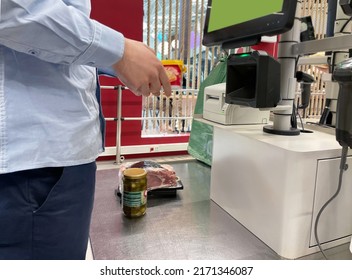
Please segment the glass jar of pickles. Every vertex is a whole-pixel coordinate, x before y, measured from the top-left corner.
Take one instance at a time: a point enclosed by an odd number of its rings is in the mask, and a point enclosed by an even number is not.
[[[133,218],[142,216],[146,213],[147,201],[147,174],[145,170],[141,168],[127,168],[123,173],[123,190],[122,197],[123,211],[126,217]]]

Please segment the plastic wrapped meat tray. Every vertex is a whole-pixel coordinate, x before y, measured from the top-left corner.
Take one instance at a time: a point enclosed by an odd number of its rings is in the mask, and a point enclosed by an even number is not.
[[[121,183],[123,176],[123,170],[130,168],[142,168],[146,170],[147,174],[147,185],[148,195],[172,195],[176,194],[176,191],[184,188],[180,179],[176,174],[172,166],[165,164],[160,164],[156,162],[152,161],[148,161],[144,160],[146,161],[141,161],[123,164],[120,166],[119,173],[119,193],[121,188]]]

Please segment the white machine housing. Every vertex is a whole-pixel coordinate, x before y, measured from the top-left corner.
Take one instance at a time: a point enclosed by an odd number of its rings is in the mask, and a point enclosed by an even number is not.
[[[268,123],[270,115],[270,110],[260,110],[256,108],[225,103],[226,82],[205,87],[204,92],[204,99],[203,118],[212,121],[225,125],[253,124],[264,124]]]
[[[211,176],[210,198],[234,218],[282,257],[288,259],[296,259],[319,251],[314,234],[315,220],[321,208],[336,191],[338,182],[341,147],[337,142],[334,135],[316,131],[293,137],[275,135],[264,133],[260,125],[223,126],[218,124],[213,124],[214,130],[213,152]],[[344,173],[342,185],[340,193],[324,211],[318,225],[318,235],[323,249],[327,249],[350,242],[352,231],[352,168],[348,168]],[[347,165],[352,166],[352,158],[350,152],[347,159]]]

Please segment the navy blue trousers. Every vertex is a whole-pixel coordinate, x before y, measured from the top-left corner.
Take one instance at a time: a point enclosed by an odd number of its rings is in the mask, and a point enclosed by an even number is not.
[[[52,168],[45,168],[15,172],[6,174],[0,174],[0,259],[21,260],[30,259],[45,260],[43,259],[64,260],[85,259],[88,241],[91,216],[93,205],[95,184],[96,166],[94,161],[93,163],[76,166]]]

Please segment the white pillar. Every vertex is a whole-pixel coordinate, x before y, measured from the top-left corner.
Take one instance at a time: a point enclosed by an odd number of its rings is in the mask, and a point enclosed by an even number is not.
[[[293,26],[289,31],[281,35],[280,38],[278,52],[278,60],[281,65],[281,78],[280,92],[281,100],[276,108],[273,112],[274,116],[273,125],[264,127],[264,131],[270,133],[282,135],[298,135],[300,131],[291,127],[291,117],[293,108],[293,104],[295,96],[296,78],[295,78],[297,55],[293,55],[292,46],[300,42],[300,34],[301,24],[300,20],[301,10],[301,1],[297,1],[296,14]],[[280,105],[284,105],[284,109],[280,110]]]

